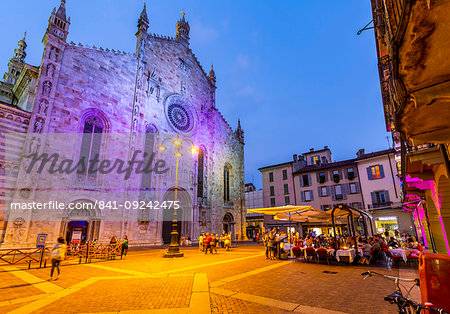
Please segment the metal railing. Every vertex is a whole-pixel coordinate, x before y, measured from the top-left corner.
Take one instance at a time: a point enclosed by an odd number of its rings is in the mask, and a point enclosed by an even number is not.
[[[49,248],[22,248],[18,249],[14,248],[12,249],[0,249],[0,265],[14,265],[22,263],[28,263],[28,268],[30,268],[32,262],[40,263],[39,264],[41,268],[43,261],[45,264],[45,253],[48,253],[50,251]]]

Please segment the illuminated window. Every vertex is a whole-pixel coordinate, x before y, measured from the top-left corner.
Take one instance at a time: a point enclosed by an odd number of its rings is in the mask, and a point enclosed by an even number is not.
[[[384,173],[383,166],[381,165],[375,165],[367,168],[368,178],[369,180],[373,180],[380,179],[384,178]]]
[[[319,160],[320,162],[320,158],[317,154],[317,156],[313,156],[312,158],[312,162],[314,165],[318,164]]]

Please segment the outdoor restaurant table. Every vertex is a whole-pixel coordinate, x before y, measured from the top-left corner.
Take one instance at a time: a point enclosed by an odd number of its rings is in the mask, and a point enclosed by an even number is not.
[[[340,249],[336,251],[336,259],[339,263],[341,255],[342,256],[348,256],[349,258],[349,263],[352,263],[356,255],[355,249],[353,248],[350,249]],[[360,255],[362,254],[362,250],[360,249],[358,249],[358,255]]]
[[[395,249],[390,249],[390,252],[394,255],[400,255],[403,259],[406,264],[409,254],[415,250],[407,249],[397,248]]]

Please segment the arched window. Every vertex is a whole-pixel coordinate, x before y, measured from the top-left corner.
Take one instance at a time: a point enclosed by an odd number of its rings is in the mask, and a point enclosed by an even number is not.
[[[230,175],[230,169],[228,165],[225,165],[224,170],[224,174],[223,178],[224,182],[224,195],[223,195],[225,203],[230,201],[230,179],[229,181]]]
[[[152,157],[155,139],[155,135],[157,131],[156,127],[152,125],[148,125],[146,128],[145,140],[144,145],[144,154],[145,158],[144,167],[149,159],[153,158]],[[142,176],[141,189],[145,191],[151,190],[151,175],[152,173],[148,171],[144,171]]]
[[[97,172],[89,171],[90,165],[91,164],[90,160],[99,160],[100,158],[100,151],[102,135],[105,127],[103,121],[99,117],[95,116],[90,116],[85,119],[83,127],[83,133],[81,146],[80,151],[80,162],[86,166],[84,167],[80,167],[77,172],[79,176],[83,177],[87,176],[89,180],[95,179],[97,176]],[[98,161],[96,162],[98,165]]]
[[[204,196],[204,149],[200,147],[198,153],[198,162],[197,181],[197,197],[199,197],[203,198]]]

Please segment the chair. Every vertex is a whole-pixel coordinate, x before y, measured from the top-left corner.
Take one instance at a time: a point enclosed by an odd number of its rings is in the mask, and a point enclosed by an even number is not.
[[[302,248],[298,247],[300,246],[296,246],[292,248],[292,252],[295,258],[296,259],[301,257],[304,256]]]
[[[315,263],[317,259],[317,255],[315,249],[311,247],[308,247],[305,249],[306,253],[306,260],[308,263],[310,259],[312,259]]]
[[[396,255],[392,254],[389,250],[384,252],[389,261],[393,264],[399,265],[403,262],[403,258],[399,255]]]
[[[419,257],[418,252],[420,251],[414,251],[410,253],[408,257],[408,263],[411,264],[418,265]]]
[[[316,251],[317,255],[317,257],[320,263],[320,260],[326,260],[328,265],[329,265],[329,255],[326,249],[322,248],[318,248]]]

